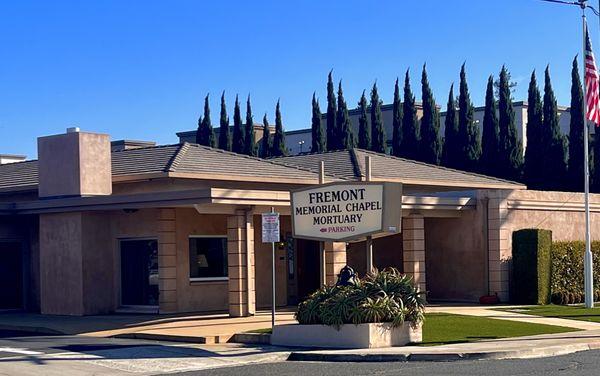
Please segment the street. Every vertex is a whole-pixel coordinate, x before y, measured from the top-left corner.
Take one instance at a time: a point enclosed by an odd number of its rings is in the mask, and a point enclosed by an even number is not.
[[[512,360],[490,360],[447,362],[342,363],[286,362],[288,352],[274,347],[256,347],[230,344],[222,345],[198,345],[169,342],[76,336],[47,336],[24,332],[0,331],[0,375],[120,375],[142,374],[146,375],[173,374],[201,376],[252,375],[331,375],[482,375],[597,375],[600,368],[600,351],[589,351],[549,358]]]
[[[91,375],[104,375],[159,374],[227,367],[258,362],[284,361],[289,353],[273,347],[251,347],[233,344],[219,345],[200,345],[155,341],[93,337],[89,336],[49,336],[18,332],[0,331],[0,375]]]
[[[489,360],[448,362],[417,362],[395,363],[327,363],[305,362],[284,362],[265,364],[260,364],[231,368],[224,368],[207,371],[185,373],[186,376],[202,376],[206,375],[217,376],[242,375],[247,376],[270,376],[313,375],[318,376],[375,375],[409,375],[413,376],[428,375],[461,376],[480,375],[493,376],[522,375],[544,376],[557,375],[598,375],[600,367],[600,351],[587,351],[568,355],[548,358],[512,360]]]

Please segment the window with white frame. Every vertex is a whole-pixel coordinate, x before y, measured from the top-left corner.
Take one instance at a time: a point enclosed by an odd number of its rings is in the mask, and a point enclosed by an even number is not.
[[[193,236],[189,238],[189,252],[190,280],[194,281],[213,280],[227,280],[228,274],[227,251],[227,240],[226,236]]]

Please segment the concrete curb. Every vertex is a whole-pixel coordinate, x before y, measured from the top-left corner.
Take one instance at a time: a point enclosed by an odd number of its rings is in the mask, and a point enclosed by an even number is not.
[[[270,339],[271,335],[267,333],[239,333],[234,335],[230,341],[231,342],[247,344],[255,344],[270,345]]]
[[[406,362],[410,361],[449,362],[464,360],[509,359],[539,358],[563,355],[590,350],[600,349],[600,340],[588,343],[582,343],[567,345],[556,345],[532,349],[471,352],[445,352],[393,353],[358,352],[352,353],[343,352],[335,353],[331,351],[326,352],[310,351],[296,351],[291,353],[287,360],[292,361],[342,362]]]
[[[137,339],[162,341],[171,342],[196,343],[197,344],[220,344],[229,342],[229,341],[232,336],[228,335],[206,336],[188,336],[165,334],[145,333],[142,332],[138,333],[124,333],[111,336],[113,338]]]

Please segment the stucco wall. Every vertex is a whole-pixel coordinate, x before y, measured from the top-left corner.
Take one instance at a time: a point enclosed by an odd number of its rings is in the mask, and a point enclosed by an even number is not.
[[[373,239],[373,261],[374,265],[377,269],[381,270],[387,267],[394,267],[401,271],[403,270],[403,247],[402,234],[387,236]],[[350,245],[347,248],[347,264],[355,270],[360,276],[364,276],[366,272],[366,246],[365,241],[348,244]]]
[[[552,230],[554,241],[575,240],[584,240],[585,230],[585,220],[583,208],[583,194],[579,193],[532,191],[514,191],[506,196],[509,207],[506,220],[503,224],[511,235],[514,230],[525,228],[540,228]],[[591,235],[593,240],[600,240],[600,208],[595,206],[600,204],[600,194],[590,194],[590,202],[592,206],[591,219]],[[548,204],[558,204],[549,208]],[[574,204],[581,207],[573,208]],[[545,209],[538,208],[546,205]],[[537,209],[531,207],[537,205]],[[512,240],[510,236],[509,245]],[[515,208],[519,206],[523,208]]]
[[[254,215],[255,243],[255,256],[256,304],[257,308],[266,308],[271,306],[272,296],[272,248],[271,243],[262,243],[262,237],[261,222],[262,220],[260,215]],[[288,293],[287,288],[287,257],[285,247],[276,246],[276,306],[287,306]],[[285,234],[291,231],[291,220],[290,216],[281,216],[280,228],[281,240],[285,240]]]
[[[189,235],[220,235],[227,236],[226,215],[212,215],[200,214],[193,208],[177,208],[176,213],[177,275],[177,297],[178,311],[182,312],[191,311],[220,311],[228,309],[228,281],[208,282],[191,282],[189,278]]]
[[[459,218],[425,218],[426,280],[429,301],[440,300],[477,301],[479,297],[487,293],[486,254],[483,220],[484,221],[482,206],[484,202],[479,201],[477,210],[464,211]]]
[[[82,281],[83,267],[81,260],[82,237],[80,236],[82,231],[82,213],[60,213],[56,214],[44,214],[40,216],[40,260],[41,282],[41,314],[63,314],[80,315],[84,314],[83,301],[83,285]]]

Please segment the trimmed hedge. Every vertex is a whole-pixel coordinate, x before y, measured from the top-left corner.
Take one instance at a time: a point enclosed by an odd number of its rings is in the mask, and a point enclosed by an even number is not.
[[[556,304],[567,304],[580,303],[584,301],[584,274],[583,276],[585,243],[581,241],[569,241],[567,242],[554,242],[552,253],[552,280],[551,284],[552,294],[552,302]],[[600,300],[600,242],[594,240],[591,246],[594,263],[593,269],[594,277],[594,293],[596,301]]]
[[[549,304],[551,300],[552,256],[552,232],[548,230],[536,229],[524,229],[513,232],[512,237],[513,251],[513,278],[515,289],[514,288],[513,300],[519,304]]]

